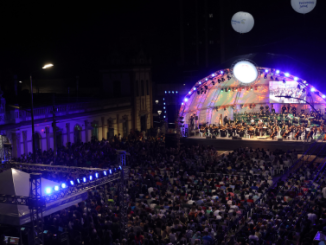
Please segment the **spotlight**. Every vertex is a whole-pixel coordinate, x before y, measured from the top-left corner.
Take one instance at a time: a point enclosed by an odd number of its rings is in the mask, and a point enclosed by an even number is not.
[[[191,91],[189,91],[188,94],[191,94]]]
[[[183,101],[181,104],[182,105],[184,105]]]
[[[188,98],[185,98],[184,101],[187,102],[188,100]]]
[[[285,76],[288,77],[291,75],[289,73],[285,73]]]
[[[311,88],[311,92],[314,92],[315,90],[315,88]]]
[[[65,183],[62,183],[61,186],[63,189],[67,187]]]
[[[165,95],[167,92],[168,91],[165,91]]]
[[[223,74],[224,72],[225,71],[220,71],[220,74]]]
[[[107,171],[103,171],[103,175],[106,176],[107,176]]]
[[[205,78],[206,81],[209,79]]]
[[[122,170],[122,167],[120,166],[119,165],[119,169]]]
[[[194,92],[196,89],[197,88],[193,88]]]
[[[99,178],[99,174],[97,173],[95,173],[95,178]]]
[[[80,184],[81,182],[81,181],[78,177],[76,181],[77,181],[77,184]]]
[[[212,76],[213,78],[215,75],[215,73],[213,73]]]
[[[89,177],[90,182],[91,181],[93,180],[93,176],[91,174]]]
[[[51,187],[47,187],[46,189],[45,187],[45,193],[47,194],[51,194],[52,190],[52,188]]]
[[[86,183],[87,182],[87,178],[85,177],[83,177],[83,182]]]
[[[265,69],[265,73],[268,73],[270,71],[267,69]]]
[[[199,84],[202,84],[200,81]]]
[[[110,176],[112,174],[112,170],[110,168],[109,170]]]
[[[54,190],[57,191],[59,191],[59,186],[54,186]]]
[[[278,70],[276,70],[276,73],[279,74],[281,72]]]
[[[163,118],[166,118],[166,116],[163,116]]]
[[[297,81],[299,79],[296,77],[294,77],[294,80]]]
[[[322,95],[322,98],[325,99],[326,97],[325,95]]]
[[[74,182],[75,181],[71,180],[69,182],[71,186],[74,186]]]
[[[303,81],[303,83],[306,83],[306,81]]]

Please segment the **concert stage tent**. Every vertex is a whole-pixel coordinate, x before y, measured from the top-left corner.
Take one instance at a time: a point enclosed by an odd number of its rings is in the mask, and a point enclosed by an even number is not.
[[[225,116],[233,121],[235,113],[241,114],[246,113],[259,113],[261,107],[272,109],[272,104],[277,114],[281,113],[284,103],[296,108],[297,114],[303,110],[308,113],[312,111],[312,106],[317,110],[319,109],[324,116],[326,100],[325,102],[325,95],[312,86],[309,81],[313,80],[310,74],[317,74],[310,71],[310,73],[304,71],[296,61],[280,56],[269,54],[267,55],[253,54],[237,57],[226,63],[227,67],[223,69],[215,70],[207,74],[196,82],[184,98],[179,113],[179,117],[183,117],[182,121],[188,125],[192,124],[197,127],[202,124],[220,124]],[[290,99],[280,99],[275,103],[274,88],[278,88],[278,86],[285,88],[291,87],[295,90],[300,91],[301,101]],[[257,75],[252,81],[244,81],[242,77],[246,78],[247,72],[236,76],[234,68],[241,61],[246,61],[252,64],[256,71]],[[273,66],[259,66],[259,64],[268,65]]]
[[[12,168],[0,173],[0,195],[29,196],[30,188],[30,174],[21,171],[13,168]],[[0,203],[0,224],[5,224],[9,225],[20,226],[30,222],[30,214],[28,206],[22,205],[10,204],[4,203]],[[86,199],[87,199],[87,191],[81,193],[54,201],[46,205],[44,209],[43,216],[46,216],[63,209],[71,206]],[[52,181],[41,177],[42,195],[46,195],[45,190],[46,187],[53,187],[60,184]]]

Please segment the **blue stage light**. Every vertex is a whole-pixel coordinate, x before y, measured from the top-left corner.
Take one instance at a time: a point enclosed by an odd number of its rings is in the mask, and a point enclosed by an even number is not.
[[[294,77],[294,80],[297,81],[299,79],[296,77]]]
[[[80,181],[81,182],[79,178],[77,180],[78,185],[79,183],[80,185]]]
[[[172,91],[168,91],[169,95],[171,92]]]
[[[189,91],[188,94],[191,94],[191,91]]]
[[[193,88],[194,92],[196,89],[197,88]]]
[[[174,92],[177,94],[178,92],[179,91]]]
[[[109,173],[112,174],[112,170],[110,169],[109,168]]]
[[[91,181],[93,180],[93,176],[91,174],[89,177],[90,182]]]
[[[276,73],[279,74],[281,72],[278,70],[276,70]]]
[[[166,116],[163,116],[163,118],[166,118]]]
[[[214,78],[215,74],[215,73],[213,73],[212,75]]]
[[[174,91],[171,92],[174,94]]]
[[[199,84],[202,84],[200,81]]]
[[[188,98],[185,98],[184,101],[187,102],[188,100]]]
[[[97,173],[95,173],[95,178],[98,178],[99,176],[99,174]]]
[[[59,191],[59,186],[54,186],[54,190],[57,191]]]
[[[222,74],[225,72],[221,71],[219,72]]]
[[[163,105],[167,104],[165,103],[164,101]]]
[[[107,176],[107,171],[103,171],[104,176]]]
[[[184,105],[183,101],[181,104],[182,105]]]
[[[62,183],[61,186],[63,189],[67,187],[65,183]]]
[[[83,182],[86,183],[87,182],[87,178],[85,177],[83,177]]]
[[[208,79],[209,78],[205,78],[206,82]]]
[[[51,187],[47,187],[46,189],[45,187],[45,193],[47,194],[51,194],[52,190],[52,188]]]
[[[322,98],[325,99],[326,97],[325,95],[322,95]]]
[[[167,92],[168,91],[165,91],[165,95]]]
[[[285,73],[285,76],[288,77],[291,75],[289,73]]]
[[[268,73],[270,71],[267,69],[265,69],[265,73]]]
[[[315,88],[311,88],[311,92],[314,92],[315,90]]]
[[[122,170],[122,167],[120,166],[119,165],[119,169]]]
[[[74,181],[72,180],[70,180],[70,185],[73,186],[74,185]]]

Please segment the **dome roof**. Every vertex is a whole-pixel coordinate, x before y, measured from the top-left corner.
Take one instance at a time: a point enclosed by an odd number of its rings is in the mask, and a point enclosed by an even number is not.
[[[180,116],[186,117],[186,121],[192,116],[198,116],[200,123],[216,123],[216,113],[225,114],[232,118],[234,112],[259,112],[260,106],[271,107],[271,103],[275,105],[276,110],[280,110],[281,103],[290,103],[294,106],[298,106],[298,109],[304,109],[308,110],[310,108],[309,104],[316,104],[315,109],[323,109],[326,103],[325,98],[326,96],[311,85],[305,75],[308,76],[300,67],[300,63],[295,61],[288,57],[270,54],[265,55],[257,54],[247,54],[249,55],[239,56],[225,63],[226,67],[224,69],[216,70],[197,81],[185,97],[180,109]],[[258,71],[258,76],[256,80],[249,84],[240,83],[233,74],[233,66],[235,62],[241,60],[248,60],[255,64]],[[270,85],[273,91],[277,87],[298,92],[303,95],[301,101],[293,99],[275,101],[271,100]]]

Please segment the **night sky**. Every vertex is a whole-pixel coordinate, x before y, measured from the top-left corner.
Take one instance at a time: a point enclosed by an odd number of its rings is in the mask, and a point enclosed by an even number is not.
[[[41,4],[32,4],[25,2],[19,4],[12,1],[1,2],[0,24],[1,28],[0,63],[0,82],[7,80],[14,74],[18,74],[20,80],[26,78],[31,71],[39,77],[62,78],[73,77],[79,74],[82,86],[88,86],[90,80],[95,84],[99,82],[99,71],[110,56],[116,50],[135,50],[144,49],[152,58],[154,67],[168,67],[175,68],[179,57],[179,5],[177,0],[169,1],[154,1],[138,0],[136,1],[108,1],[104,4],[80,1],[75,4],[69,3],[62,4],[45,1]],[[298,14],[292,8],[289,0],[275,0],[271,1],[263,0],[224,0],[224,16],[226,51],[226,59],[242,54],[256,52],[274,53],[286,55],[307,65],[301,69],[313,67],[323,73],[325,69],[326,41],[325,27],[326,23],[325,18],[326,2],[319,0],[315,9],[307,15]],[[232,15],[239,11],[248,11],[255,17],[255,27],[250,33],[241,35],[233,31],[230,22]],[[44,74],[38,70],[45,62],[53,62],[57,68]],[[324,82],[324,77],[320,76],[315,82],[317,88],[326,92],[322,87]],[[220,65],[217,57],[216,66]],[[219,18],[215,18],[218,26]]]

